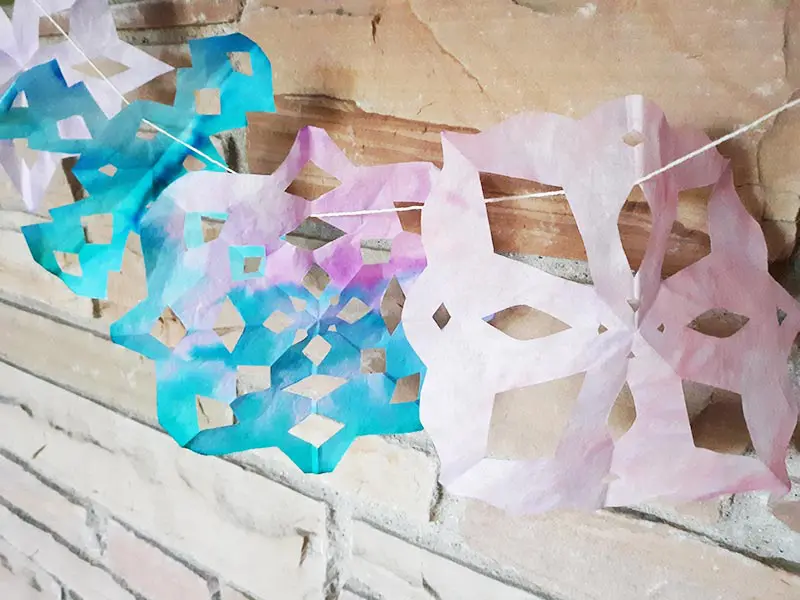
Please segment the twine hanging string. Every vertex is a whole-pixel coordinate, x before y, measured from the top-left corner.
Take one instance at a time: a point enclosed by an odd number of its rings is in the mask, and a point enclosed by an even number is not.
[[[634,185],[640,185],[726,142],[738,137],[787,110],[800,105],[800,97],[785,103],[751,122],[687,154],[676,159],[636,181]],[[119,97],[126,106],[131,104],[114,84],[45,9],[38,0],[32,0],[42,13],[85,60],[88,64]],[[319,218],[358,216],[417,211],[422,211],[423,205],[413,205],[413,206],[320,213],[313,213],[312,216]],[[226,165],[214,159],[199,149],[180,139],[149,120],[142,119],[142,122],[181,145],[210,163],[220,167],[232,174],[238,174]],[[565,195],[563,190],[550,191],[497,197],[485,200],[486,204],[505,201],[552,197]]]

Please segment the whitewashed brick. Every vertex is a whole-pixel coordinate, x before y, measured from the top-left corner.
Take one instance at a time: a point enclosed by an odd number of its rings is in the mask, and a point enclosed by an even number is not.
[[[0,507],[0,534],[9,544],[28,556],[44,569],[52,574],[85,600],[133,600],[133,596],[118,585],[108,573],[84,561],[68,549],[57,542],[47,533],[23,521],[4,507]]]
[[[150,600],[166,600],[204,598],[209,595],[208,586],[205,580],[146,541],[139,538],[116,522],[109,520],[102,534],[105,547],[103,553],[103,563],[114,573],[125,581],[130,587]]]
[[[558,512],[536,517],[516,517],[476,502],[465,502],[466,510],[461,522],[461,531],[472,548],[504,564],[517,568],[525,577],[557,595],[575,600],[610,598],[617,600],[640,600],[645,597],[663,600],[752,600],[756,598],[788,600],[800,597],[800,578],[787,572],[773,569],[763,564],[664,525],[627,518],[604,512],[594,514]]]
[[[0,537],[0,598],[27,600],[62,599],[62,585],[33,561]]]
[[[59,485],[89,499],[109,513],[201,568],[215,573],[247,592],[262,598],[280,597],[289,600],[318,597],[325,576],[324,541],[324,507],[316,502],[220,459],[199,456],[176,446],[166,435],[127,419],[75,395],[4,365],[0,365],[0,380],[4,381],[4,395],[26,405],[33,418],[16,406],[0,405],[0,414],[6,433],[0,437],[0,447],[18,456],[29,456],[45,443],[48,448],[36,458],[36,470]],[[311,552],[302,553],[303,544],[310,544]]]
[[[530,593],[514,588],[377,530],[361,522],[355,522],[353,534],[353,555],[351,573],[354,578],[385,598],[408,600],[429,600],[433,598],[448,600],[531,600],[538,597]]]

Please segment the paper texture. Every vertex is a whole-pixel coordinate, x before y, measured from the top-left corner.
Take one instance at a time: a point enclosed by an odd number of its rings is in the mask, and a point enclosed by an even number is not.
[[[607,103],[579,122],[552,114],[520,115],[480,134],[443,134],[444,168],[423,210],[422,235],[428,266],[407,298],[403,319],[409,341],[428,369],[421,395],[421,420],[440,454],[442,483],[453,493],[478,498],[511,511],[529,513],[560,507],[585,508],[637,503],[654,497],[684,501],[757,488],[784,494],[790,487],[785,465],[787,444],[797,421],[797,401],[786,368],[789,351],[800,326],[797,304],[768,274],[766,246],[758,224],[749,216],[736,195],[729,166],[715,151],[708,152],[641,185],[652,216],[652,234],[639,271],[633,275],[622,246],[618,226],[619,213],[636,180],[709,141],[700,133],[670,128],[659,108],[639,97],[633,96]],[[494,253],[479,176],[480,170],[563,187],[585,245],[594,286],[573,283]],[[490,423],[497,393],[585,373],[575,405],[553,457],[517,460],[486,457]],[[739,393],[756,454],[750,457],[721,454],[694,446],[682,385],[684,380]],[[708,210],[711,254],[662,282],[660,275],[668,237],[677,215],[678,191],[714,184]],[[527,305],[559,320],[569,328],[553,335],[521,342],[486,323],[491,315],[515,305]],[[724,309],[750,319],[737,333],[725,338],[706,335],[687,326],[710,309]],[[625,382],[633,395],[636,417],[630,429],[615,441],[608,427],[608,417]],[[431,317],[442,305],[450,317],[442,329]]]

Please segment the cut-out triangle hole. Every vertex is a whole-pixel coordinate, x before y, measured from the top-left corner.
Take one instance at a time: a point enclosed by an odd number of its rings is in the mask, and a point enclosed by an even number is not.
[[[708,310],[694,318],[687,326],[687,327],[705,335],[718,338],[726,338],[730,337],[742,329],[750,318],[721,308],[714,308]]]
[[[218,239],[221,234],[225,221],[224,219],[215,218],[202,215],[200,220],[203,239],[203,243],[208,243]]]
[[[392,277],[381,301],[380,309],[383,320],[389,333],[392,335],[400,323],[402,318],[402,312],[406,297],[396,277]]]
[[[330,282],[330,277],[322,268],[317,265],[313,265],[303,279],[302,284],[311,294],[317,298],[321,297],[325,289]]]
[[[787,316],[787,314],[785,311],[778,307],[776,310],[776,314],[777,320],[779,327],[783,323]]]
[[[207,397],[197,395],[196,398],[198,418],[198,425],[201,430],[227,426],[234,424],[235,418],[231,407],[226,403]]]
[[[597,329],[598,335],[602,334],[608,331],[608,329],[605,325],[601,324],[600,324]]]
[[[26,93],[24,91],[20,91],[16,96],[12,104],[12,108],[25,108],[29,107],[29,105]]]
[[[249,52],[229,52],[227,55],[232,67],[234,71],[251,77],[253,74],[252,60]]]
[[[179,318],[170,307],[166,307],[162,312],[161,316],[155,322],[150,332],[151,336],[155,338],[169,348],[174,349],[186,335],[186,328]]]
[[[568,325],[548,314],[526,305],[515,305],[492,315],[490,319],[485,319],[490,325],[514,339],[523,340],[537,339],[551,335],[570,329]]]
[[[254,392],[259,392],[268,389],[271,385],[271,370],[269,366],[255,365],[242,365],[237,368],[237,381],[236,383],[238,396]]]
[[[361,372],[366,374],[383,373],[386,371],[386,353],[384,348],[369,348],[361,350]]]
[[[344,427],[342,423],[321,415],[315,414],[311,414],[289,430],[289,434],[302,440],[318,448],[330,439]]]
[[[657,327],[657,332],[658,330],[661,334],[662,333],[665,331],[665,325],[666,324],[662,323]]]
[[[636,299],[628,299],[627,302],[630,307],[634,313],[638,311],[640,307],[640,300]]]
[[[323,170],[311,161],[308,161],[285,191],[290,194],[304,198],[310,201],[314,200],[338,187],[341,183],[337,178]]]
[[[301,249],[314,251],[339,238],[345,235],[345,232],[322,220],[314,217],[308,217],[294,230],[286,234],[283,239],[288,243]]]
[[[226,297],[219,312],[213,329],[217,334],[227,349],[232,353],[236,346],[243,332],[245,325],[241,315],[232,302],[229,297]]]
[[[436,323],[440,330],[443,330],[449,322],[451,318],[451,316],[443,302],[436,310],[432,316],[433,319]]]
[[[263,326],[274,333],[279,334],[286,330],[293,322],[292,318],[281,311],[275,311],[264,321]]]
[[[116,76],[129,70],[128,66],[108,57],[102,56],[92,57],[91,62],[87,61],[71,67],[76,71],[84,75],[89,78],[98,79],[102,79],[101,75],[96,71],[98,70],[108,78]],[[95,69],[92,64],[96,67]]]
[[[370,312],[369,306],[367,305],[357,297],[352,297],[337,316],[349,324],[352,324],[360,320]]]
[[[414,402],[419,398],[421,377],[419,373],[397,379],[394,391],[389,404],[398,404],[410,402]]]
[[[385,264],[390,262],[391,258],[392,239],[366,239],[361,242],[362,263],[366,265],[373,264]]]
[[[306,397],[316,401],[328,395],[347,382],[347,380],[343,378],[320,374],[316,374],[309,376],[294,384],[285,388],[285,391]]]

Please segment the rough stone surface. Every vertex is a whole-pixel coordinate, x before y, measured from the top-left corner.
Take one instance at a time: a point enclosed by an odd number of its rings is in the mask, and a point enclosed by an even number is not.
[[[382,598],[401,598],[411,600],[427,600],[431,598],[439,598],[443,600],[482,600],[488,598],[503,600],[532,600],[538,597],[531,593],[509,586],[379,531],[363,523],[355,523],[354,528],[353,558],[351,572],[358,585],[362,584]]]

